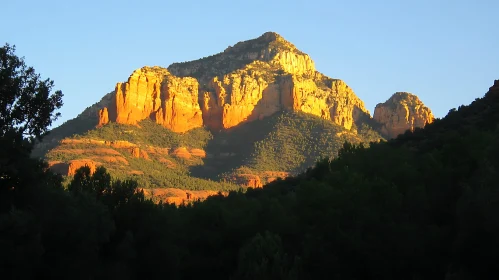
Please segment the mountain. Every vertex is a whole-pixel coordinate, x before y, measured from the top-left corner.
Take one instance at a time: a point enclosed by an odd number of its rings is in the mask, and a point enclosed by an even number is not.
[[[312,59],[278,34],[273,32],[268,32],[255,39],[240,42],[218,54],[193,61],[173,64],[168,67],[143,67],[134,71],[126,82],[118,83],[114,91],[107,94],[97,103],[88,108],[77,117],[54,129],[34,151],[34,156],[45,156],[53,170],[69,176],[80,165],[105,165],[114,177],[135,176],[144,187],[153,189],[166,188],[190,190],[230,190],[244,186],[259,187],[278,178],[299,173],[323,157],[334,157],[345,141],[356,144],[376,142],[432,122],[433,117],[430,110],[414,95],[397,93],[386,102],[377,106],[373,117],[350,87],[342,80],[330,78],[316,70]]]

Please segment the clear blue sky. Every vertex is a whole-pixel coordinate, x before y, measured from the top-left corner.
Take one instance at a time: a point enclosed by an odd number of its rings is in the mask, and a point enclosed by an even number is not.
[[[498,20],[499,0],[429,0],[407,1],[403,0],[287,1],[258,0],[252,1],[124,1],[50,1],[26,1],[4,1],[0,8],[0,45],[6,42],[17,45],[17,54],[26,58],[27,64],[33,66],[44,77],[50,77],[65,95],[62,119],[57,124],[74,117],[114,88],[116,82],[125,81],[134,69],[147,65],[167,66],[171,63],[192,60],[220,52],[239,41],[255,38],[267,31],[277,32],[312,57],[318,70],[331,77],[342,79],[350,85],[372,113],[376,104],[384,101],[397,91],[407,91],[417,94],[434,112],[437,117],[442,117],[452,108],[468,103],[483,95],[499,76],[499,24]]]

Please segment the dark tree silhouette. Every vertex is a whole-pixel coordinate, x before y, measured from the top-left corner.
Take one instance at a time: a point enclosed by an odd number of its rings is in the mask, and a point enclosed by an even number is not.
[[[21,186],[21,182],[30,177],[28,172],[24,173],[27,169],[39,166],[41,162],[30,160],[30,153],[33,147],[34,140],[40,139],[47,130],[51,123],[59,117],[60,113],[56,112],[63,104],[61,90],[51,94],[53,83],[51,79],[42,80],[32,67],[25,66],[24,58],[15,55],[15,46],[5,44],[0,50],[0,168],[0,191],[12,191]],[[9,199],[10,195],[4,194],[3,199]]]

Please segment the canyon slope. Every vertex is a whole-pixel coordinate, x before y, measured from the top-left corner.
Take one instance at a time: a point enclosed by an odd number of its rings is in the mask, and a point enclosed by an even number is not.
[[[362,101],[344,81],[328,77],[316,70],[312,59],[278,34],[273,32],[268,32],[257,38],[237,43],[220,53],[194,61],[173,64],[166,68],[155,66],[136,69],[125,82],[117,83],[115,89],[75,118],[54,129],[36,149],[34,155],[47,158],[52,169],[65,175],[71,175],[75,168],[82,165],[105,165],[112,174],[119,177],[134,176],[148,189],[168,188],[190,190],[224,191],[241,187],[257,187],[281,177],[300,172],[314,164],[320,158],[335,156],[344,142],[365,143],[396,137],[397,135],[432,122],[434,118],[430,110],[414,95],[406,93],[396,93],[385,103],[377,104],[373,118]],[[186,194],[186,200],[200,195]]]

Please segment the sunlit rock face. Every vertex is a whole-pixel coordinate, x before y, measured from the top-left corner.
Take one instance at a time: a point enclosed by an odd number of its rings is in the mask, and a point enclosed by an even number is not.
[[[350,129],[358,118],[370,115],[362,102],[345,82],[327,77],[316,71],[312,59],[276,33],[268,32],[256,39],[240,42],[221,53],[195,61],[173,64],[167,69],[159,67],[144,67],[133,72],[127,82],[117,84],[115,90],[106,106],[98,111],[99,126],[112,122],[127,124],[135,124],[145,119],[150,119],[176,132],[184,132],[194,128],[205,126],[214,129],[228,129],[242,123],[264,118],[282,110],[303,111],[323,118]]]
[[[416,128],[421,128],[434,121],[434,116],[429,108],[425,106],[421,100],[415,95],[405,92],[397,92],[390,97],[386,102],[377,105],[374,112],[374,120],[381,124],[381,133],[385,135],[388,138],[394,138],[408,130],[412,131]]]

